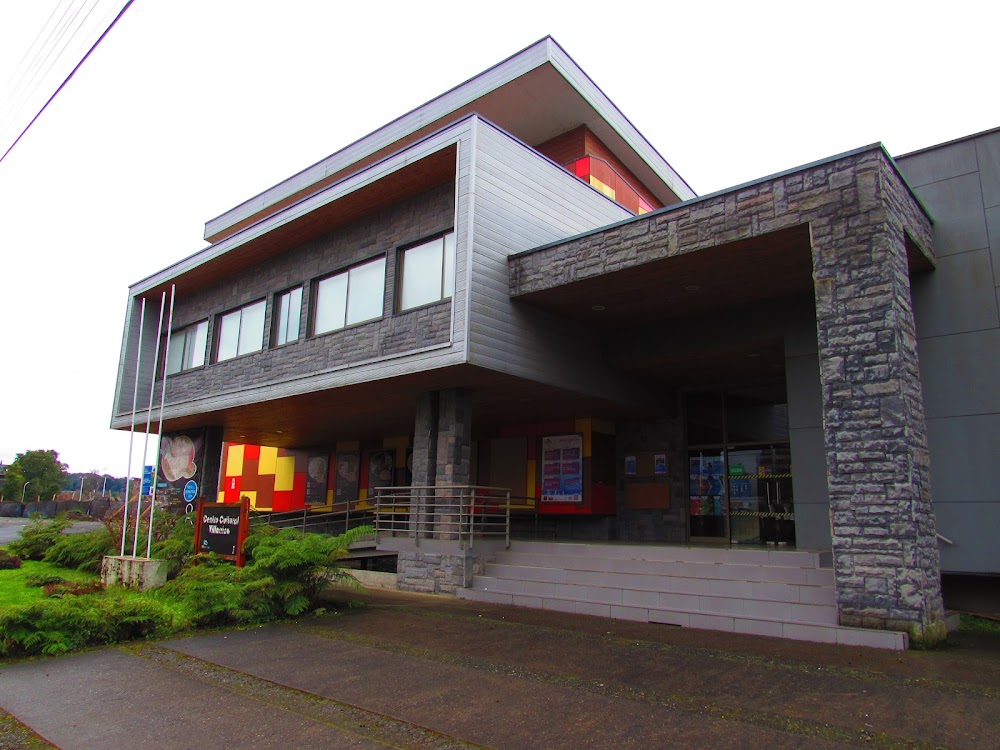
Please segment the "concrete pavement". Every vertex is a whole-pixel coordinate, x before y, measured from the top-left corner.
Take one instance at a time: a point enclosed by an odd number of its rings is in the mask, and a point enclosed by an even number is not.
[[[388,592],[342,596],[365,601],[365,607],[342,609],[338,615],[241,631],[218,632],[156,643],[135,644],[61,657],[0,665],[0,707],[64,750],[127,746],[166,748],[456,748],[479,747],[504,748],[979,748],[1000,746],[1000,636],[962,635],[943,651],[894,653],[706,632]]]

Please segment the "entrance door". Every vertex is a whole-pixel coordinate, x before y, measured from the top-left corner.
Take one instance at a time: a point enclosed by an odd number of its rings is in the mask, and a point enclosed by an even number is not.
[[[725,391],[715,391],[689,394],[685,400],[688,442],[690,537],[692,542],[770,545],[795,545],[791,463],[785,387],[782,383]]]

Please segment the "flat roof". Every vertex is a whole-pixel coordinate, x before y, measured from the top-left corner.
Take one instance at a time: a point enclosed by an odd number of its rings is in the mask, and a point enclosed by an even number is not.
[[[666,205],[696,197],[693,190],[550,35],[503,61],[252,198],[205,223],[205,239],[214,243],[352,174],[468,114],[477,113],[527,144],[536,145],[584,124]]]

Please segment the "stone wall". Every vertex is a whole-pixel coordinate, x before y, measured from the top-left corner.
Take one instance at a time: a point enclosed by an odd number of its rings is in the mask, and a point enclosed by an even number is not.
[[[482,572],[485,566],[485,559],[470,552],[457,551],[452,554],[415,551],[399,551],[397,559],[397,589],[425,593],[454,595],[456,590],[470,585],[474,575]]]

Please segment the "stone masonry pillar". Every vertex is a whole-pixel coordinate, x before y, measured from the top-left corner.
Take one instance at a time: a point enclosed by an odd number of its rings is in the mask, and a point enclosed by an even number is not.
[[[459,535],[448,533],[452,529],[457,531],[460,518],[453,503],[458,502],[455,491],[449,488],[469,485],[471,474],[471,413],[469,392],[463,389],[451,389],[439,392],[438,437],[436,456],[437,460],[435,485],[440,488],[439,495],[448,496],[449,500],[441,502],[435,516],[438,529],[446,539],[457,539]]]
[[[915,642],[929,644],[943,640],[946,634],[940,586],[939,555],[929,481],[929,459],[910,290],[904,219],[899,213],[900,201],[887,192],[886,181],[877,168],[856,173],[857,209],[849,218],[818,218],[811,225],[819,350],[838,608],[842,625],[906,631]]]
[[[412,483],[418,487],[429,487],[435,484],[437,461],[438,429],[438,392],[426,392],[418,395],[416,401],[413,452]],[[425,493],[421,499],[423,506],[420,512],[412,515],[413,530],[421,535],[429,529],[433,519],[433,508],[434,498]]]

